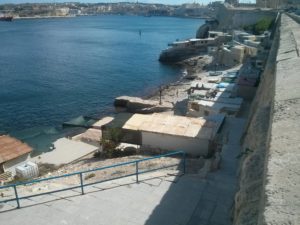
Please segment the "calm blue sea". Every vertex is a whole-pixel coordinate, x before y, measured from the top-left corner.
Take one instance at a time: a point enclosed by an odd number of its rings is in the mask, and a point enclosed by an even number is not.
[[[11,23],[7,22],[0,22],[0,132],[7,132],[29,143],[38,151],[46,151],[49,143],[70,130],[62,130],[60,125],[64,122],[82,115],[101,116],[112,112],[112,105],[114,97],[124,95],[146,96],[162,84],[174,81],[181,74],[180,68],[163,65],[158,62],[158,57],[161,50],[167,47],[167,43],[175,40],[194,37],[197,29],[204,21],[199,19],[193,19],[162,17],[112,16],[92,16],[71,18],[15,20]]]

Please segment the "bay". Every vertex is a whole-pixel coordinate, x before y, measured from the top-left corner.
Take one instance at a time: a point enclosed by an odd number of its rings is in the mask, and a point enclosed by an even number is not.
[[[99,117],[113,112],[113,99],[117,96],[124,95],[145,96],[152,92],[160,85],[175,81],[181,75],[180,68],[161,64],[158,60],[160,51],[167,47],[167,43],[180,39],[184,39],[194,37],[197,29],[204,21],[200,19],[195,19],[164,17],[112,16],[89,16],[85,17],[47,19],[33,19],[15,20],[11,23],[0,22],[0,131],[13,135],[29,143],[38,151],[45,151],[50,142],[70,131],[61,129],[60,125],[64,122],[82,115]]]

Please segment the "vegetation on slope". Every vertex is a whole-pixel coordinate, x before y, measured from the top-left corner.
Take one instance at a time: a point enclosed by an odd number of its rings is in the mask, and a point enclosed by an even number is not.
[[[262,34],[265,31],[271,29],[272,26],[274,22],[274,20],[270,18],[263,18],[254,24],[250,25],[244,26],[244,30],[248,32],[252,33],[256,35]]]

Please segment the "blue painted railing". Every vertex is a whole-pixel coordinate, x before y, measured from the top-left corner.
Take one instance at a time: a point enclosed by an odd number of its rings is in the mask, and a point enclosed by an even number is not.
[[[58,176],[32,180],[31,181],[21,182],[9,185],[4,186],[0,186],[0,190],[3,189],[11,188],[14,190],[15,198],[7,199],[0,201],[0,203],[4,203],[12,201],[16,201],[17,205],[17,208],[20,208],[20,200],[50,194],[70,190],[80,188],[82,196],[84,193],[84,187],[105,182],[114,180],[131,176],[136,176],[136,182],[139,183],[139,174],[147,173],[166,168],[177,166],[182,166],[182,172],[184,175],[186,168],[186,156],[185,152],[181,151],[178,151],[165,154],[147,158],[142,159],[113,165],[104,167],[96,168],[88,170],[71,173]],[[45,181],[54,180],[67,177],[76,176],[74,175],[79,175],[80,184],[75,186],[70,187],[56,190],[32,195],[22,196],[20,197],[18,194],[17,186],[23,186],[36,183],[40,183]],[[103,170],[119,167],[127,165],[132,165],[130,164],[135,164],[135,172],[133,173],[98,181],[91,183],[84,183],[83,174]],[[162,158],[165,157],[174,156],[176,155],[180,155],[182,160],[179,163],[160,167],[152,169],[146,170],[139,170],[139,163],[146,161]]]

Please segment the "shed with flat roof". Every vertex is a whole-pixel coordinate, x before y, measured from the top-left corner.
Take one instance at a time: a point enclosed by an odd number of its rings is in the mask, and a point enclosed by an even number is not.
[[[215,115],[221,114],[229,116],[236,116],[240,110],[242,102],[241,102],[237,99],[233,98],[232,101],[214,101],[207,99],[196,100],[190,101],[188,103],[188,113],[186,113],[190,116],[197,117]],[[229,97],[227,100],[231,100]],[[227,99],[225,98],[220,98],[223,99]]]
[[[15,168],[21,164],[25,162],[31,157],[29,155],[33,149],[28,145],[15,138],[11,137],[7,135],[1,135],[0,138],[0,174],[6,172],[10,171],[14,176],[15,174]]]
[[[133,131],[137,131],[141,133],[141,140],[142,146],[164,150],[181,150],[193,155],[207,155],[212,150],[216,135],[217,134],[224,119],[224,116],[220,116],[216,119],[194,118],[155,113],[150,115],[139,114],[135,114],[126,122],[122,128],[125,130]]]

